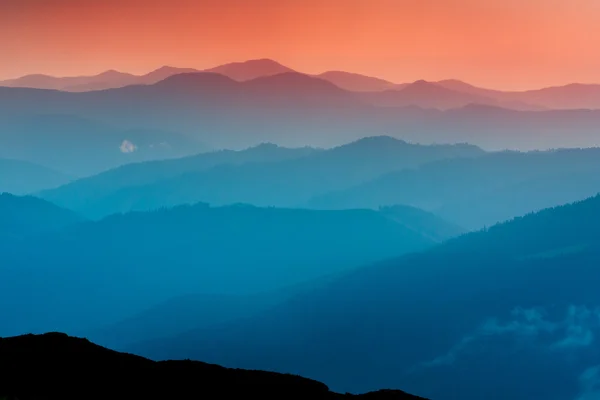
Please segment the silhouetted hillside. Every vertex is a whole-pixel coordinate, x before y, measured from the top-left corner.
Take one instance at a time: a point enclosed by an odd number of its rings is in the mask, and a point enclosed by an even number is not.
[[[557,400],[583,398],[593,393],[594,372],[600,355],[600,348],[594,339],[600,332],[598,313],[600,302],[597,286],[600,275],[600,227],[594,222],[600,220],[600,195],[584,201],[540,212],[479,232],[465,235],[422,253],[411,254],[354,271],[322,288],[303,294],[260,316],[163,340],[132,346],[130,350],[159,359],[186,356],[242,367],[289,371],[322,380],[335,390],[359,392],[382,386],[402,387],[431,398],[476,400],[533,399]]]
[[[9,237],[13,238],[20,237],[58,230],[82,222],[83,218],[71,211],[58,207],[53,204],[37,198],[28,196],[24,197],[20,197],[5,193],[0,193],[0,238],[5,239]]]
[[[375,208],[386,205],[405,204],[431,211],[444,218],[470,229],[477,229],[537,210],[583,199],[600,192],[600,148],[587,149],[566,149],[553,151],[520,153],[514,152],[498,152],[475,158],[443,160],[418,167],[390,173],[353,188],[324,195],[310,201],[307,205],[316,208]]]
[[[118,321],[176,296],[189,293],[250,294],[274,290],[349,270],[365,263],[431,247],[436,242],[420,232],[412,220],[409,227],[402,224],[402,219],[370,210],[323,211],[295,209],[259,208],[243,205],[214,208],[199,204],[154,212],[116,215],[97,222],[86,222],[56,234],[23,240],[1,249],[3,262],[0,268],[0,298],[15,306],[0,313],[1,334],[65,329],[69,331],[87,329]]]
[[[75,178],[54,170],[32,163],[26,161],[10,159],[0,159],[0,193],[5,192],[21,195],[32,193],[45,189],[52,189],[63,185],[75,179]]]
[[[407,143],[390,137],[370,137],[328,150],[316,151],[308,149],[289,150],[273,147],[269,148],[263,147],[243,152],[229,152],[211,153],[192,158],[129,166],[71,184],[55,190],[43,192],[40,196],[59,205],[72,209],[92,218],[99,218],[113,213],[134,210],[142,211],[202,201],[215,205],[224,205],[240,202],[263,206],[296,207],[308,201],[312,197],[332,190],[346,188],[367,181],[387,172],[408,167],[414,167],[430,161],[458,157],[476,157],[486,153],[477,147],[465,144],[425,146]],[[274,156],[253,156],[259,149]]]
[[[297,376],[260,371],[230,369],[194,361],[176,361],[156,362],[129,354],[115,352],[96,345],[86,340],[59,333],[47,333],[43,335],[27,335],[0,339],[0,395],[26,400],[42,400],[97,399],[130,399],[135,398],[154,399],[195,397],[210,399],[249,398],[274,399],[290,398],[301,399],[340,399],[344,398],[393,399],[420,399],[400,391],[382,391],[361,396],[343,395],[331,392],[325,384]]]

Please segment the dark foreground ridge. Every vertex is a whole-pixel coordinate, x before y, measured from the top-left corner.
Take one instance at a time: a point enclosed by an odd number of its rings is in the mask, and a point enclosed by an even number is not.
[[[293,375],[251,370],[231,369],[195,361],[167,361],[157,362],[134,355],[113,351],[94,344],[85,339],[77,338],[60,333],[48,333],[40,335],[26,335],[0,339],[0,399],[39,400],[101,399],[105,400],[124,399],[224,399],[245,398],[268,399],[342,399],[349,398],[373,400],[407,400],[420,398],[400,391],[386,390],[359,395],[344,395],[331,392],[323,383]]]

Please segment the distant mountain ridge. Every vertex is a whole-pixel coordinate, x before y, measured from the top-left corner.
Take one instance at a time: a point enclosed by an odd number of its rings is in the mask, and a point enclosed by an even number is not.
[[[76,93],[48,90],[0,87],[0,115],[1,119],[39,115],[71,115],[116,127],[120,130],[152,130],[173,133],[174,138],[182,135],[212,148],[242,148],[261,142],[270,142],[289,147],[307,146],[330,147],[369,135],[389,135],[420,143],[468,142],[490,149],[521,149],[600,145],[596,130],[600,120],[600,110],[536,110],[520,101],[515,107],[523,111],[506,108],[504,102],[515,103],[511,100],[481,99],[481,95],[458,92],[433,83],[417,82],[400,89],[377,92],[350,92],[322,79],[294,72],[288,72],[239,82],[220,74],[204,72],[177,74],[151,85],[134,85],[113,89]]]
[[[234,62],[202,70],[191,68],[180,68],[164,66],[144,75],[135,75],[111,70],[92,76],[68,77],[60,78],[41,74],[24,76],[20,78],[0,81],[0,86],[49,89],[77,92],[112,89],[130,85],[153,84],[177,74],[186,73],[211,72],[221,74],[239,82],[296,71],[273,60],[267,59],[257,59],[240,62]],[[451,92],[430,93],[443,97],[426,102],[426,107],[456,107],[461,98],[470,102],[483,101],[483,104],[494,104],[513,109],[522,110],[567,109],[600,109],[600,85],[575,83],[566,85],[525,91],[505,91],[480,88],[455,79],[448,79],[430,83],[451,90],[458,99],[450,103],[443,99],[449,97]],[[329,71],[311,76],[328,81],[345,90],[359,92],[401,91],[415,84],[405,83],[393,83],[382,79],[344,71]],[[405,92],[400,100],[390,93],[387,100],[378,100],[379,103],[420,105],[423,101],[423,92],[413,92],[417,99],[410,100],[410,92]]]
[[[533,211],[583,199],[600,192],[600,148],[583,149],[561,149],[552,151],[514,152],[492,152],[477,158],[461,158],[437,161],[416,168],[387,173],[373,180],[343,191],[334,191],[312,199],[304,205],[311,208],[341,209],[363,207],[375,209],[381,206],[397,204],[411,205],[428,210],[469,229],[478,229]]]
[[[374,178],[384,173],[409,167],[415,167],[431,161],[457,157],[477,157],[486,153],[479,148],[467,144],[426,146],[408,143],[391,137],[381,136],[365,138],[327,150],[297,149],[287,149],[279,147],[256,147],[236,152],[226,151],[201,154],[197,156],[182,159],[130,165],[92,177],[74,182],[58,189],[39,193],[40,197],[93,218],[99,218],[115,212],[141,211],[202,201],[215,205],[223,205],[240,202],[263,206],[295,207],[304,203],[314,196],[339,188],[347,188]]]

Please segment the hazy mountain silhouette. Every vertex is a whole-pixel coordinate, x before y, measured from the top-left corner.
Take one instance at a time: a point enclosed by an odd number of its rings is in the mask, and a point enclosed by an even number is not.
[[[426,93],[422,93],[423,88],[415,93],[416,99],[407,103],[406,95],[396,96],[389,93],[382,97],[374,96],[378,104],[399,104],[422,105],[426,108],[449,108],[470,103],[466,94],[473,95],[472,99],[485,104],[493,104],[517,110],[569,109],[600,109],[600,85],[575,83],[566,85],[523,91],[506,91],[481,88],[453,78],[430,83],[462,94],[443,92],[435,93],[431,89]],[[237,81],[243,81],[296,71],[273,60],[267,59],[258,59],[229,63],[204,70],[166,66],[142,75],[135,75],[111,70],[92,76],[66,77],[56,77],[40,74],[27,75],[19,78],[0,81],[0,86],[59,90],[77,92],[112,89],[132,85],[153,84],[177,74],[186,73],[209,72],[219,73]],[[328,81],[345,90],[356,92],[378,92],[390,90],[397,91],[411,86],[411,84],[395,84],[382,79],[345,71],[328,71],[314,76]],[[439,93],[440,98],[432,99],[425,97]]]
[[[29,75],[9,80],[0,81],[0,86],[59,90],[73,92],[79,92],[110,89],[142,84],[146,85],[153,84],[178,74],[205,72],[212,72],[227,76],[237,81],[242,81],[288,72],[293,72],[293,70],[274,61],[265,59],[231,63],[222,65],[202,71],[194,68],[183,68],[168,66],[164,66],[143,75],[134,75],[111,70],[92,76],[68,77],[56,77],[45,75]]]
[[[267,399],[293,398],[302,399],[344,399],[348,398],[387,399],[420,399],[401,391],[386,390],[355,396],[332,393],[325,384],[298,376],[260,371],[233,369],[189,360],[179,361],[156,362],[129,354],[119,353],[96,345],[85,339],[73,337],[60,333],[47,333],[42,335],[25,335],[16,337],[0,338],[0,369],[3,379],[0,388],[0,395],[26,400],[38,399],[42,400],[81,399],[82,389],[86,399],[129,399],[133,398],[162,399],[167,397],[182,398],[192,396],[214,399],[249,397]]]
[[[1,335],[62,329],[69,331],[87,329],[117,321],[181,294],[196,293],[248,294],[274,290],[348,270],[368,262],[430,247],[435,244],[431,232],[447,232],[442,220],[439,227],[424,224],[423,235],[411,214],[406,225],[398,212],[391,215],[371,210],[321,211],[312,210],[265,208],[242,205],[215,208],[199,204],[154,212],[116,215],[97,222],[85,222],[54,234],[24,239],[20,243],[0,244],[4,268],[0,265],[0,297],[15,306],[0,315]]]
[[[297,295],[323,287],[340,276],[343,272],[336,273],[274,291],[264,292],[249,295],[198,293],[175,297],[119,322],[93,331],[83,333],[86,337],[90,337],[99,343],[117,349],[121,349],[141,340],[159,339],[178,334],[194,329],[206,328],[241,318],[246,318],[269,309]],[[464,233],[464,230],[431,214],[411,207],[396,206],[383,209],[380,212],[387,217],[396,221],[404,227],[437,243],[441,242]]]
[[[24,76],[20,78],[10,80],[0,81],[0,86],[30,88],[78,91],[95,90],[96,88],[103,89],[115,88],[131,84],[137,77],[134,75],[110,70],[93,76],[65,77],[55,77],[46,75],[38,74]]]
[[[435,109],[425,110],[418,107],[385,107],[372,105],[388,101],[385,96],[404,96],[403,91],[364,93],[346,91],[325,80],[296,73],[286,73],[243,82],[237,82],[222,75],[209,73],[175,75],[153,85],[134,85],[116,89],[76,93],[19,88],[0,88],[0,115],[71,114],[100,121],[122,129],[151,129],[182,133],[215,148],[243,148],[265,140],[289,147],[308,146],[329,147],[368,135],[391,135],[422,143],[468,142],[491,148],[517,148],[521,149],[599,145],[596,128],[600,122],[600,111],[517,111],[492,107],[488,105],[468,106],[443,112]],[[452,91],[453,95],[465,97],[464,93]]]
[[[72,115],[41,115],[19,115],[7,117],[0,122],[0,157],[15,158],[41,164],[73,175],[84,176],[100,172],[130,162],[181,156],[195,153],[206,149],[205,145],[192,138],[177,133],[148,128],[144,129],[123,129],[118,126],[106,124],[95,120]]]
[[[219,66],[205,70],[207,72],[212,72],[221,74],[229,77],[237,81],[245,81],[268,76],[291,72],[296,72],[291,69],[275,61],[268,59],[259,59],[255,60],[250,60],[243,62],[235,62]]]
[[[375,208],[386,205],[405,204],[428,210],[469,229],[477,229],[537,210],[583,199],[600,192],[600,148],[588,149],[567,149],[543,152],[507,152],[491,153],[478,158],[443,160],[424,165],[415,169],[409,169],[389,173],[368,182],[349,189],[331,193],[315,198],[305,205],[309,207],[326,209],[363,208]]]
[[[361,392],[373,387],[396,386],[436,399],[454,399],[459,392],[461,399],[524,400],[534,398],[553,400],[578,397],[589,392],[600,349],[593,339],[598,332],[597,313],[600,297],[597,292],[600,226],[590,222],[600,219],[600,195],[581,202],[540,212],[451,240],[430,250],[365,267],[321,288],[301,295],[259,316],[132,347],[128,349],[158,359],[187,356],[247,368],[264,368],[302,374],[324,381],[335,390]]]
[[[596,84],[568,84],[570,85],[552,87],[512,94],[507,97],[520,99],[550,108],[565,109],[600,109],[600,85]]]
[[[75,179],[75,177],[32,163],[26,161],[10,159],[0,159],[0,193],[5,192],[11,193],[19,195],[28,194],[42,190],[55,188],[63,185]]]
[[[306,147],[294,149],[281,147],[270,143],[264,143],[241,151],[223,150],[208,152],[182,158],[128,164],[87,178],[81,179],[61,187],[60,191],[44,191],[38,194],[56,203],[69,204],[69,208],[82,209],[95,199],[106,196],[120,189],[135,186],[146,185],[179,176],[183,174],[208,170],[219,165],[239,165],[251,162],[271,163],[306,156],[323,150]]]
[[[386,90],[382,92],[373,92],[366,95],[369,101],[377,106],[396,107],[418,106],[425,108],[434,108],[443,110],[461,107],[474,103],[480,104],[499,105],[498,101],[492,98],[476,94],[472,94],[449,89],[435,83],[425,81],[421,80],[407,85],[399,90]]]
[[[538,109],[600,109],[600,85],[594,84],[573,84],[523,91],[503,91],[481,88],[456,80],[445,80],[437,82],[440,85],[453,90],[490,97],[502,102],[504,106],[517,109],[529,109],[533,110]]]
[[[186,73],[193,73],[200,72],[199,70],[192,68],[181,68],[169,66],[163,66],[140,77],[139,81],[134,83],[150,84],[154,84],[170,77],[174,75]]]
[[[299,206],[312,197],[332,190],[348,188],[376,177],[387,172],[420,165],[431,161],[456,157],[476,157],[486,153],[472,145],[446,145],[426,146],[411,144],[389,137],[370,137],[331,149],[318,151],[298,149],[264,148],[275,154],[283,154],[276,157],[255,157],[256,150],[251,149],[243,152],[224,152],[210,153],[189,158],[128,166],[90,178],[81,180],[57,189],[40,193],[40,197],[77,211],[91,218],[99,218],[113,213],[134,210],[141,211],[201,201],[216,205],[222,205],[241,202],[264,206]],[[234,162],[234,156],[240,158]]]
[[[382,79],[366,76],[359,74],[341,71],[328,71],[315,76],[328,81],[345,90],[359,92],[374,92],[401,88],[402,86]]]
[[[22,197],[16,196],[6,193],[0,193],[0,236],[3,240],[9,237],[22,237],[46,232],[57,231],[67,227],[72,226],[84,221],[83,218],[71,211],[58,207],[53,204],[37,198],[29,196]]]

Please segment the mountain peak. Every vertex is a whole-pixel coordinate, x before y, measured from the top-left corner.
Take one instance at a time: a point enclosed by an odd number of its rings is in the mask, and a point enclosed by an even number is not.
[[[241,62],[235,62],[222,65],[206,70],[206,72],[213,72],[222,74],[238,81],[245,81],[267,76],[275,75],[288,72],[294,72],[293,70],[271,59],[255,59]]]
[[[165,65],[163,66],[158,68],[150,72],[150,73],[165,72],[176,71],[180,69],[181,68]]]
[[[108,78],[117,77],[128,75],[131,75],[126,73],[125,73],[112,69],[105,71],[97,75],[96,77]]]

